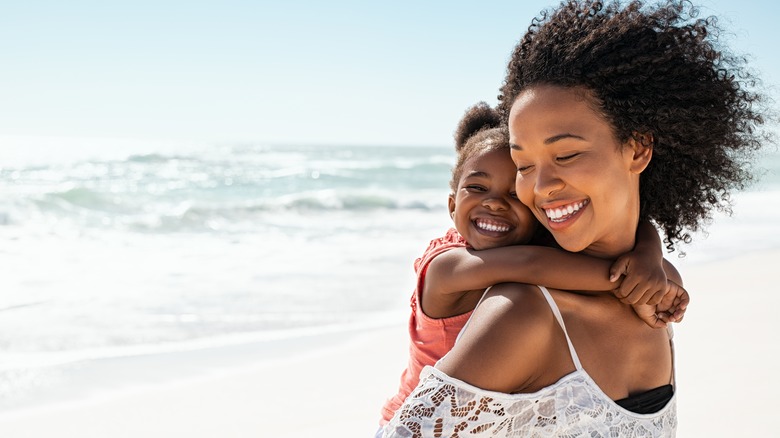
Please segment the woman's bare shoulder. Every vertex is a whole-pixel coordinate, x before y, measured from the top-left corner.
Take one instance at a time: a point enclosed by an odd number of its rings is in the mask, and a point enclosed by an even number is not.
[[[453,349],[436,367],[451,376],[483,389],[510,393],[526,386],[537,378],[540,372],[539,364],[547,362],[554,351],[552,339],[555,335],[557,322],[539,288],[531,285],[507,283],[493,286],[473,314],[468,326]]]
[[[560,291],[551,291],[561,311],[570,337],[584,368],[603,391],[613,399],[625,398],[630,394],[641,392],[669,383],[672,362],[668,336],[666,330],[651,328],[636,316],[631,307],[608,295],[598,296],[583,296]]]

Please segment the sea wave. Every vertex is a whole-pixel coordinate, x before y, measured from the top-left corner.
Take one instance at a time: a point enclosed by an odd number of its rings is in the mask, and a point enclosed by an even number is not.
[[[65,190],[46,193],[42,196],[33,198],[33,202],[43,211],[71,211],[75,209],[86,209],[98,211],[108,211],[115,210],[121,204],[104,193],[84,187],[74,187]]]
[[[176,193],[156,195],[146,192],[113,193],[109,190],[81,186],[64,188],[40,194],[33,194],[0,203],[0,225],[27,225],[35,223],[59,227],[69,224],[75,228],[90,228],[148,232],[206,232],[218,230],[249,231],[260,229],[269,223],[269,217],[281,214],[300,216],[335,213],[344,214],[410,210],[421,212],[441,211],[446,208],[446,192],[438,190],[421,190],[400,195],[393,190],[344,188],[301,191],[287,194],[257,196],[259,190],[249,191],[236,188],[232,196],[219,194],[209,190],[191,190],[188,194]]]
[[[278,222],[278,215],[343,214],[409,210],[419,212],[438,211],[445,207],[452,156],[441,148],[274,147],[250,145],[234,145],[196,151],[133,153],[122,158],[96,159],[64,163],[59,162],[0,168],[0,225],[21,225],[38,224],[60,228],[69,225],[77,229],[110,229],[145,232],[210,231],[218,230],[251,231]]]

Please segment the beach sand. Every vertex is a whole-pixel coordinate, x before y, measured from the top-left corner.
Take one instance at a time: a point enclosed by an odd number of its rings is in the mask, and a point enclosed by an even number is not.
[[[405,321],[400,318],[396,326],[371,329],[338,337],[312,338],[303,351],[224,372],[174,383],[133,389],[120,394],[23,412],[0,413],[0,435],[4,438],[29,437],[314,437],[371,437],[376,430],[379,411],[384,400],[394,392],[406,359]],[[776,394],[780,392],[780,384],[774,374],[780,349],[774,317],[780,302],[774,280],[780,250],[735,257],[725,261],[691,265],[673,260],[680,270],[692,295],[692,303],[683,323],[675,327],[677,361],[679,437],[771,436],[776,433],[773,421]]]

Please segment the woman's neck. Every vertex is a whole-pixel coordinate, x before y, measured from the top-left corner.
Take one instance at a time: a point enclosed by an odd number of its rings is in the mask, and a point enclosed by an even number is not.
[[[604,259],[614,259],[625,253],[632,251],[636,243],[636,234],[637,228],[635,223],[633,227],[628,226],[618,231],[611,232],[610,235],[593,243],[581,252],[585,254]]]

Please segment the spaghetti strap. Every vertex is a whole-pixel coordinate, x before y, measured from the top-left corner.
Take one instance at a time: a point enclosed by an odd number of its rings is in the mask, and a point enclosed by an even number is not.
[[[669,339],[670,346],[672,358],[672,369],[671,382],[670,382],[676,391],[676,378],[675,355],[675,351],[673,337],[674,339],[674,333],[672,325],[668,323],[667,328],[667,332]]]
[[[583,370],[581,363],[572,343],[567,331],[559,309],[547,288],[543,286],[538,286],[542,292],[564,333],[569,349],[572,360],[577,370]]]
[[[462,335],[463,334],[470,323],[472,316],[473,318],[473,313],[471,314],[464,325],[461,329],[456,338],[455,343],[457,343]],[[477,304],[476,305],[474,309],[475,310],[481,303],[484,299],[487,293],[492,287],[491,285],[490,287],[486,288]]]

